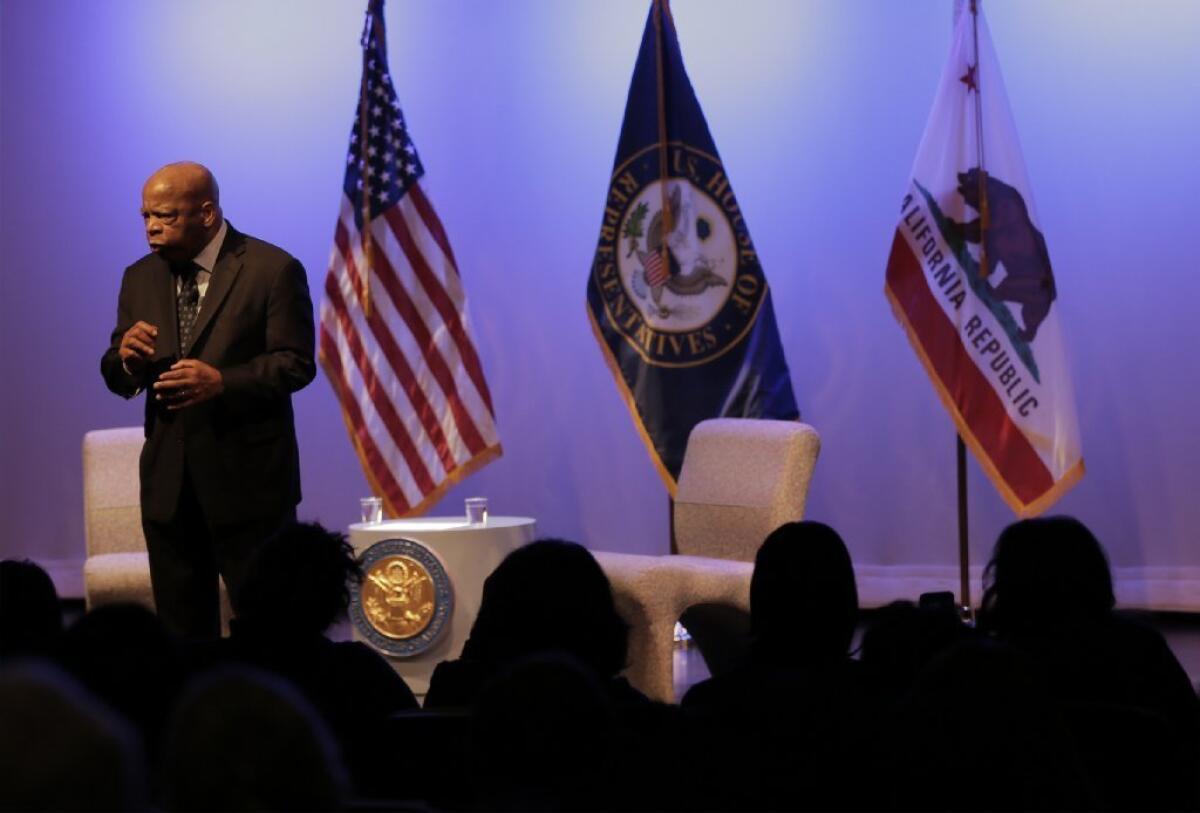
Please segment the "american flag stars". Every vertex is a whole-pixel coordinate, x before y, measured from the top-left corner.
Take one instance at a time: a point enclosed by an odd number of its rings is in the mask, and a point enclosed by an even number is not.
[[[376,218],[389,202],[400,199],[414,182],[425,173],[407,130],[389,75],[378,68],[386,62],[377,55],[366,60],[366,83],[360,94],[358,109],[366,121],[359,120],[351,132],[344,189],[361,211],[364,187],[370,204],[370,218]]]

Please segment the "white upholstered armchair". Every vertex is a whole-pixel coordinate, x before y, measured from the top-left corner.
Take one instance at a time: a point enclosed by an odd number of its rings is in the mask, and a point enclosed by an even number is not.
[[[141,524],[138,463],[144,437],[141,426],[89,431],[83,439],[83,477],[85,537],[87,557],[84,566],[84,589],[87,608],[113,603],[137,603],[154,610],[148,555]],[[230,614],[228,599],[222,584],[221,593],[223,625]]]
[[[140,426],[90,431],[83,438],[84,521],[87,558],[84,567],[85,600],[88,608],[108,603],[131,602],[154,608],[146,546],[141,525],[139,494],[138,460],[143,443],[143,431]]]
[[[654,556],[600,552],[595,555],[612,583],[617,609],[631,626],[627,679],[653,699],[673,701],[673,636],[675,623],[688,608],[700,604],[724,604],[749,610],[749,582],[757,549],[768,534],[786,522],[802,520],[812,474],[820,449],[820,436],[813,427],[799,422],[740,419],[718,419],[700,422],[691,433],[680,473],[674,508],[674,527],[678,555]]]

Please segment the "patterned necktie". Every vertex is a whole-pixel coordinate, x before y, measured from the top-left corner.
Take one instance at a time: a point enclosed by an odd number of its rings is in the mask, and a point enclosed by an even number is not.
[[[180,273],[180,282],[177,297],[177,312],[180,355],[184,353],[188,345],[198,312],[200,295],[197,282],[198,266],[192,264]]]

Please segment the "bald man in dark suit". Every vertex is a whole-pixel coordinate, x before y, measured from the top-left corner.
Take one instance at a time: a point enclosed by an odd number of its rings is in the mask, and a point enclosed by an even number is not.
[[[216,180],[203,165],[187,162],[163,166],[143,187],[142,215],[151,252],[125,270],[119,297],[117,323],[100,367],[108,389],[128,399],[145,392],[145,442],[140,461],[141,507],[157,610],[170,629],[187,638],[211,638],[219,634],[218,573],[225,581],[236,613],[241,585],[258,545],[294,517],[301,496],[298,453],[290,396],[315,377],[313,312],[304,269],[296,259],[277,247],[236,231],[223,217]]]

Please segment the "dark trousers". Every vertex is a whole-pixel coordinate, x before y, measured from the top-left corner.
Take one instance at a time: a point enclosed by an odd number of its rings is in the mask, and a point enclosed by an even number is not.
[[[147,544],[153,592],[158,615],[171,632],[186,639],[214,639],[220,636],[220,613],[218,576],[224,581],[235,615],[239,606],[241,589],[255,556],[262,543],[287,523],[295,521],[295,508],[291,507],[281,514],[234,524],[214,524],[206,518],[189,477],[185,476],[178,506],[172,520],[161,522],[143,519],[143,529]]]

